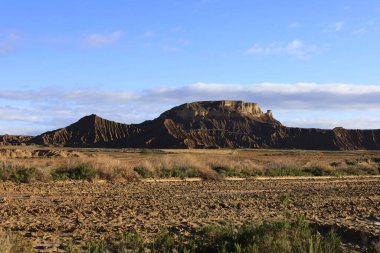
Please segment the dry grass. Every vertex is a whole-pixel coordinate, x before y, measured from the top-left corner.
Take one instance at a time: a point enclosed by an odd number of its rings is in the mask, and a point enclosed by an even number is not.
[[[194,155],[184,155],[181,157],[176,157],[165,155],[161,159],[157,160],[153,159],[146,159],[134,165],[135,171],[141,171],[144,173],[139,173],[143,178],[145,174],[151,177],[170,177],[170,175],[181,174],[181,171],[184,177],[193,177],[190,174],[206,179],[219,179],[220,177],[209,165],[208,163]]]
[[[21,237],[13,233],[3,232],[5,231],[0,230],[0,252],[3,253],[26,253],[33,252],[33,249],[30,243]]]
[[[173,150],[169,151],[141,150],[93,150],[89,149],[65,150],[60,149],[56,150],[34,150],[30,147],[20,151],[14,150],[0,152],[0,178],[4,180],[13,180],[18,173],[31,173],[30,180],[26,178],[25,182],[36,180],[41,181],[52,181],[52,171],[70,169],[84,164],[89,165],[96,173],[96,178],[114,181],[133,181],[142,178],[162,178],[175,177],[179,178],[196,177],[216,180],[225,177],[285,176],[329,176],[352,175],[378,175],[380,166],[380,152],[334,152],[259,150]],[[9,155],[15,153],[20,154],[34,154],[34,156],[20,156]],[[36,171],[24,171],[32,168]]]
[[[95,157],[81,157],[59,158],[45,158],[41,159],[27,158],[0,158],[0,178],[3,180],[13,180],[14,176],[21,172],[25,171],[34,170],[33,175],[29,175],[30,179],[26,181],[48,181],[52,180],[52,173],[57,170],[62,170],[74,168],[84,164],[90,165],[96,172],[97,178],[114,181],[121,180],[126,180],[130,181],[137,180],[137,176],[130,164],[109,156],[104,155],[100,155]]]
[[[92,168],[97,172],[98,178],[112,181],[125,180],[132,181],[137,179],[137,176],[130,164],[122,161],[118,159],[105,155],[100,155],[92,157],[81,157],[74,159],[65,160],[64,164],[60,166],[64,168],[76,167],[82,164],[90,164]]]
[[[127,233],[120,241],[94,241],[87,244],[87,252],[185,252],[204,253],[202,252],[219,253],[229,252],[234,253],[249,252],[253,253],[264,252],[304,252],[327,253],[336,253],[343,252],[342,244],[338,235],[332,231],[325,234],[321,234],[317,231],[309,226],[305,219],[300,217],[295,221],[285,220],[265,222],[257,224],[249,221],[240,226],[228,223],[216,225],[209,225],[201,228],[193,235],[185,237],[166,230],[157,233],[149,242],[145,241],[141,235],[134,231]]]
[[[380,240],[378,241],[373,244],[373,248],[372,249],[374,253],[380,253]]]

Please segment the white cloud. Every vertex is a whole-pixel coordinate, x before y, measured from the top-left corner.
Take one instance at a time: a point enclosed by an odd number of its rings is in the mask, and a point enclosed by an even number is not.
[[[1,133],[20,133],[21,129],[41,129],[35,133],[50,130],[65,126],[88,114],[95,113],[106,118],[120,122],[135,123],[154,118],[164,111],[174,106],[187,102],[210,100],[240,100],[259,103],[263,110],[272,109],[275,117],[288,126],[332,128],[336,126],[342,126],[346,128],[375,128],[380,129],[380,99],[380,86],[372,85],[359,85],[340,83],[325,84],[309,83],[296,83],[292,84],[280,83],[264,83],[247,85],[207,83],[197,83],[189,85],[176,87],[162,87],[135,92],[124,90],[109,90],[94,88],[71,90],[52,88],[37,90],[0,90],[0,126],[10,126]]]
[[[10,32],[7,36],[7,39],[12,40],[16,40],[20,38],[20,37],[17,33],[13,32],[11,34]]]
[[[40,134],[42,129],[37,126],[33,127],[14,126],[12,125],[1,125],[0,128],[0,135],[8,134],[15,135],[35,135]]]
[[[176,53],[180,51],[181,51],[181,49],[177,47],[164,47],[163,50],[164,52],[169,53]]]
[[[288,28],[292,29],[299,28],[301,26],[298,22],[294,22],[290,24],[289,23]]]
[[[147,30],[146,32],[145,30],[144,37],[148,38],[153,37],[156,35],[156,32],[152,30]]]
[[[336,22],[334,25],[335,31],[337,32],[341,31],[344,27],[344,22],[342,21],[338,21],[340,22]]]
[[[360,26],[356,27],[352,32],[353,35],[360,35],[377,31],[377,29],[376,22],[372,20],[367,20],[365,23]]]
[[[70,38],[65,36],[50,36],[52,37],[47,37],[44,41],[50,45],[65,45],[70,43],[71,42],[72,42]]]
[[[243,53],[247,55],[253,54],[260,55],[288,55],[301,60],[304,60],[321,53],[329,48],[326,46],[319,46],[311,44],[308,44],[300,40],[296,39],[287,43],[279,42],[275,41],[266,46],[262,46],[258,43],[256,43],[250,48]]]
[[[10,52],[14,50],[16,46],[15,45],[16,42],[20,37],[17,33],[13,32],[9,32],[11,33],[1,34],[0,32],[0,55],[9,53]]]
[[[367,31],[367,29],[365,28],[359,28],[355,30],[352,32],[352,34],[357,35],[365,34]]]
[[[109,34],[97,34],[97,33],[86,36],[83,41],[84,43],[84,45],[91,47],[99,47],[115,43],[116,42],[120,39],[121,39],[124,33],[123,32],[119,30],[120,31],[116,31]]]
[[[177,53],[181,51],[187,46],[191,44],[191,41],[187,39],[183,38],[178,38],[180,39],[177,39],[176,43],[173,43],[173,46],[166,46],[162,48],[163,52],[168,53]]]
[[[180,32],[184,29],[183,28],[182,26],[178,26],[173,28],[172,27],[171,32],[178,33],[176,32]]]
[[[380,129],[380,119],[369,117],[366,115],[362,117],[353,117],[349,119],[338,119],[331,113],[323,115],[319,115],[318,117],[311,118],[313,117],[304,116],[304,118],[294,118],[289,115],[288,119],[282,121],[283,124],[290,127],[298,127],[300,126],[310,128],[315,128],[315,126],[325,129],[332,129],[336,127],[343,126],[347,129]]]
[[[0,40],[0,55],[3,54],[5,54],[11,52],[14,48],[15,47],[11,44],[7,42],[1,42]]]
[[[345,26],[345,22],[343,21],[339,21],[329,25],[322,31],[325,32],[339,32],[343,31]]]
[[[191,41],[187,39],[181,38],[179,38],[178,41],[179,44],[183,46],[187,46],[191,44]]]

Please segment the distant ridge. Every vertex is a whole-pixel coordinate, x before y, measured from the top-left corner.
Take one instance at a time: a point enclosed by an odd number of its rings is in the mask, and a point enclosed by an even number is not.
[[[34,138],[31,136],[11,135],[5,134],[7,135],[4,135],[0,136],[0,146],[18,145],[24,143],[24,144],[32,140]]]
[[[32,142],[37,144],[44,145],[69,146],[78,147],[100,147],[113,146],[117,145],[118,141],[129,138],[134,135],[139,133],[139,129],[133,125],[129,125],[106,120],[94,114],[84,117],[77,122],[67,127],[45,133],[34,138]]]
[[[341,128],[336,128],[332,130],[328,130],[309,128],[291,128],[284,126],[274,118],[270,110],[264,113],[256,103],[248,103],[241,101],[234,101],[224,100],[222,101],[205,101],[182,104],[163,113],[156,119],[137,124],[128,125],[107,120],[93,114],[85,117],[73,124],[64,128],[44,133],[33,138],[25,139],[13,138],[13,144],[21,143],[54,146],[119,148],[123,147],[144,148],[269,148],[292,149],[339,150],[348,150],[367,149],[376,150],[380,149],[380,130],[348,130]]]

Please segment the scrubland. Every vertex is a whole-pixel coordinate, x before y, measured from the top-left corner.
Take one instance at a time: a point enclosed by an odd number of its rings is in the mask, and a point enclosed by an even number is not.
[[[0,151],[0,246],[0,252],[158,252],[363,252],[379,252],[380,216],[380,179],[379,175],[380,151],[333,152],[282,150],[123,150],[16,147]]]
[[[80,151],[68,150],[57,150],[41,152],[31,152],[27,149],[23,150],[16,149],[0,153],[0,179],[24,183],[34,181],[69,180],[92,180],[101,179],[115,181],[133,181],[150,178],[156,179],[171,178],[199,178],[207,180],[219,180],[232,177],[239,178],[297,176],[341,176],[380,175],[380,152],[367,152],[363,151],[351,152],[290,151],[250,150],[207,150],[203,151],[185,150],[130,150],[114,151],[96,149]]]

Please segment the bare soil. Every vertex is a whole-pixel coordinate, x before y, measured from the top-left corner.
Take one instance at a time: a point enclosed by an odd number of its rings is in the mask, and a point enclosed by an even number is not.
[[[181,234],[189,235],[202,225],[227,221],[238,223],[248,220],[262,221],[284,217],[287,212],[294,215],[304,215],[311,223],[321,226],[336,226],[362,241],[380,234],[380,226],[376,225],[380,220],[380,177],[317,177],[315,178],[277,178],[253,179],[238,181],[155,181],[130,183],[101,181],[93,182],[36,182],[29,184],[15,184],[10,182],[0,183],[0,227],[18,232],[32,241],[34,245],[47,244],[65,244],[70,238],[79,247],[89,240],[99,239],[116,238],[126,231],[134,229],[146,236],[154,234],[164,227]],[[284,193],[290,198],[288,205],[281,201],[279,196]]]

